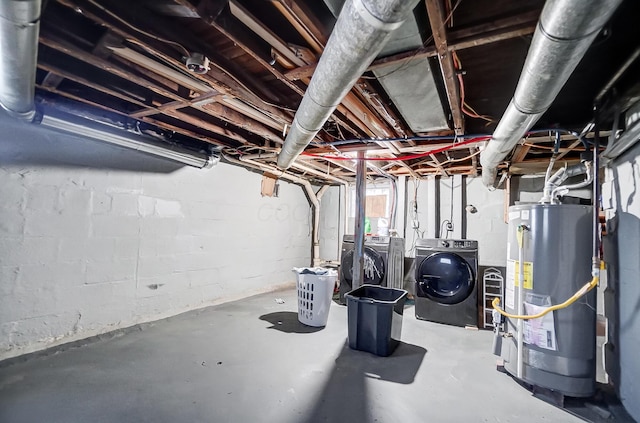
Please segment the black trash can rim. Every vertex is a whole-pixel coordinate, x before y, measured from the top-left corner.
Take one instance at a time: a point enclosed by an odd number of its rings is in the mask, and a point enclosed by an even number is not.
[[[345,298],[349,297],[354,300],[363,301],[368,301],[372,302],[381,303],[394,304],[404,297],[408,295],[408,291],[402,289],[396,288],[384,287],[377,285],[368,284],[364,284],[359,287],[352,290],[345,294]],[[374,298],[367,296],[365,297],[357,295],[356,291],[367,289],[365,288],[370,288],[376,290],[380,290],[395,291],[399,293],[399,295],[395,296],[393,300],[382,300]]]

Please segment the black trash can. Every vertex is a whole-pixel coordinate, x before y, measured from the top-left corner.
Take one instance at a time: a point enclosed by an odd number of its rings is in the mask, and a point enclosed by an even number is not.
[[[348,338],[349,348],[369,352],[379,356],[390,356],[400,343],[404,305],[407,295],[407,291],[401,289],[389,288],[372,285],[364,285],[349,292],[345,296],[347,302],[348,320]]]

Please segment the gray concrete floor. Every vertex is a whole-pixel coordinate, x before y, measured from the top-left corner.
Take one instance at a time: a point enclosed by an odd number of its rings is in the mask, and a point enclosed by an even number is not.
[[[491,332],[473,331],[416,320],[412,306],[405,309],[402,332],[403,342],[392,356],[384,358],[349,349],[345,343],[347,335],[346,308],[333,303],[326,328],[317,330],[297,323],[295,290],[288,290],[258,296],[186,314],[151,324],[125,334],[109,337],[75,348],[0,367],[0,422],[279,422],[541,422],[576,422],[581,420],[534,397],[510,377],[495,370],[496,359],[491,353]],[[277,304],[274,298],[284,298],[285,304]]]

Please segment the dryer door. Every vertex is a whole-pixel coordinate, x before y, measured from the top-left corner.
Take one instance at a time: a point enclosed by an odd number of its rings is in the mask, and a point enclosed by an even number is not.
[[[458,254],[446,252],[439,252],[431,255],[427,257],[420,263],[417,275],[417,295],[420,297],[426,297],[434,301],[444,304],[456,304],[462,302],[472,294],[475,283],[475,279],[473,271],[468,262]]]
[[[364,284],[381,285],[385,274],[385,268],[382,256],[375,250],[370,247],[364,246]],[[343,255],[341,262],[341,270],[343,273],[344,279],[351,285],[353,277],[353,266],[354,250],[349,250]]]

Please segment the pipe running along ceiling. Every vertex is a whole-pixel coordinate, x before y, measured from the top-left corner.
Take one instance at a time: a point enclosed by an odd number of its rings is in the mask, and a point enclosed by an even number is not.
[[[355,171],[352,161],[359,150],[366,150],[369,177],[476,175],[482,162],[488,182],[498,173],[543,173],[555,148],[547,128],[563,128],[558,163],[578,164],[583,146],[574,136],[592,120],[594,98],[601,104],[602,128],[611,127],[616,103],[623,112],[629,107],[638,70],[637,47],[640,29],[633,20],[640,12],[637,0],[606,1],[535,0],[478,2],[462,0],[350,0],[250,1],[144,0],[129,3],[122,0],[9,0],[0,3],[0,104],[13,115],[31,122],[44,105],[113,125],[128,137],[127,128],[139,128],[153,135],[160,147],[182,147],[198,156],[214,149],[238,160],[247,154],[271,168],[279,163],[293,175],[319,184],[353,182]],[[479,155],[486,136],[494,138]],[[187,61],[201,73],[188,71]]]

